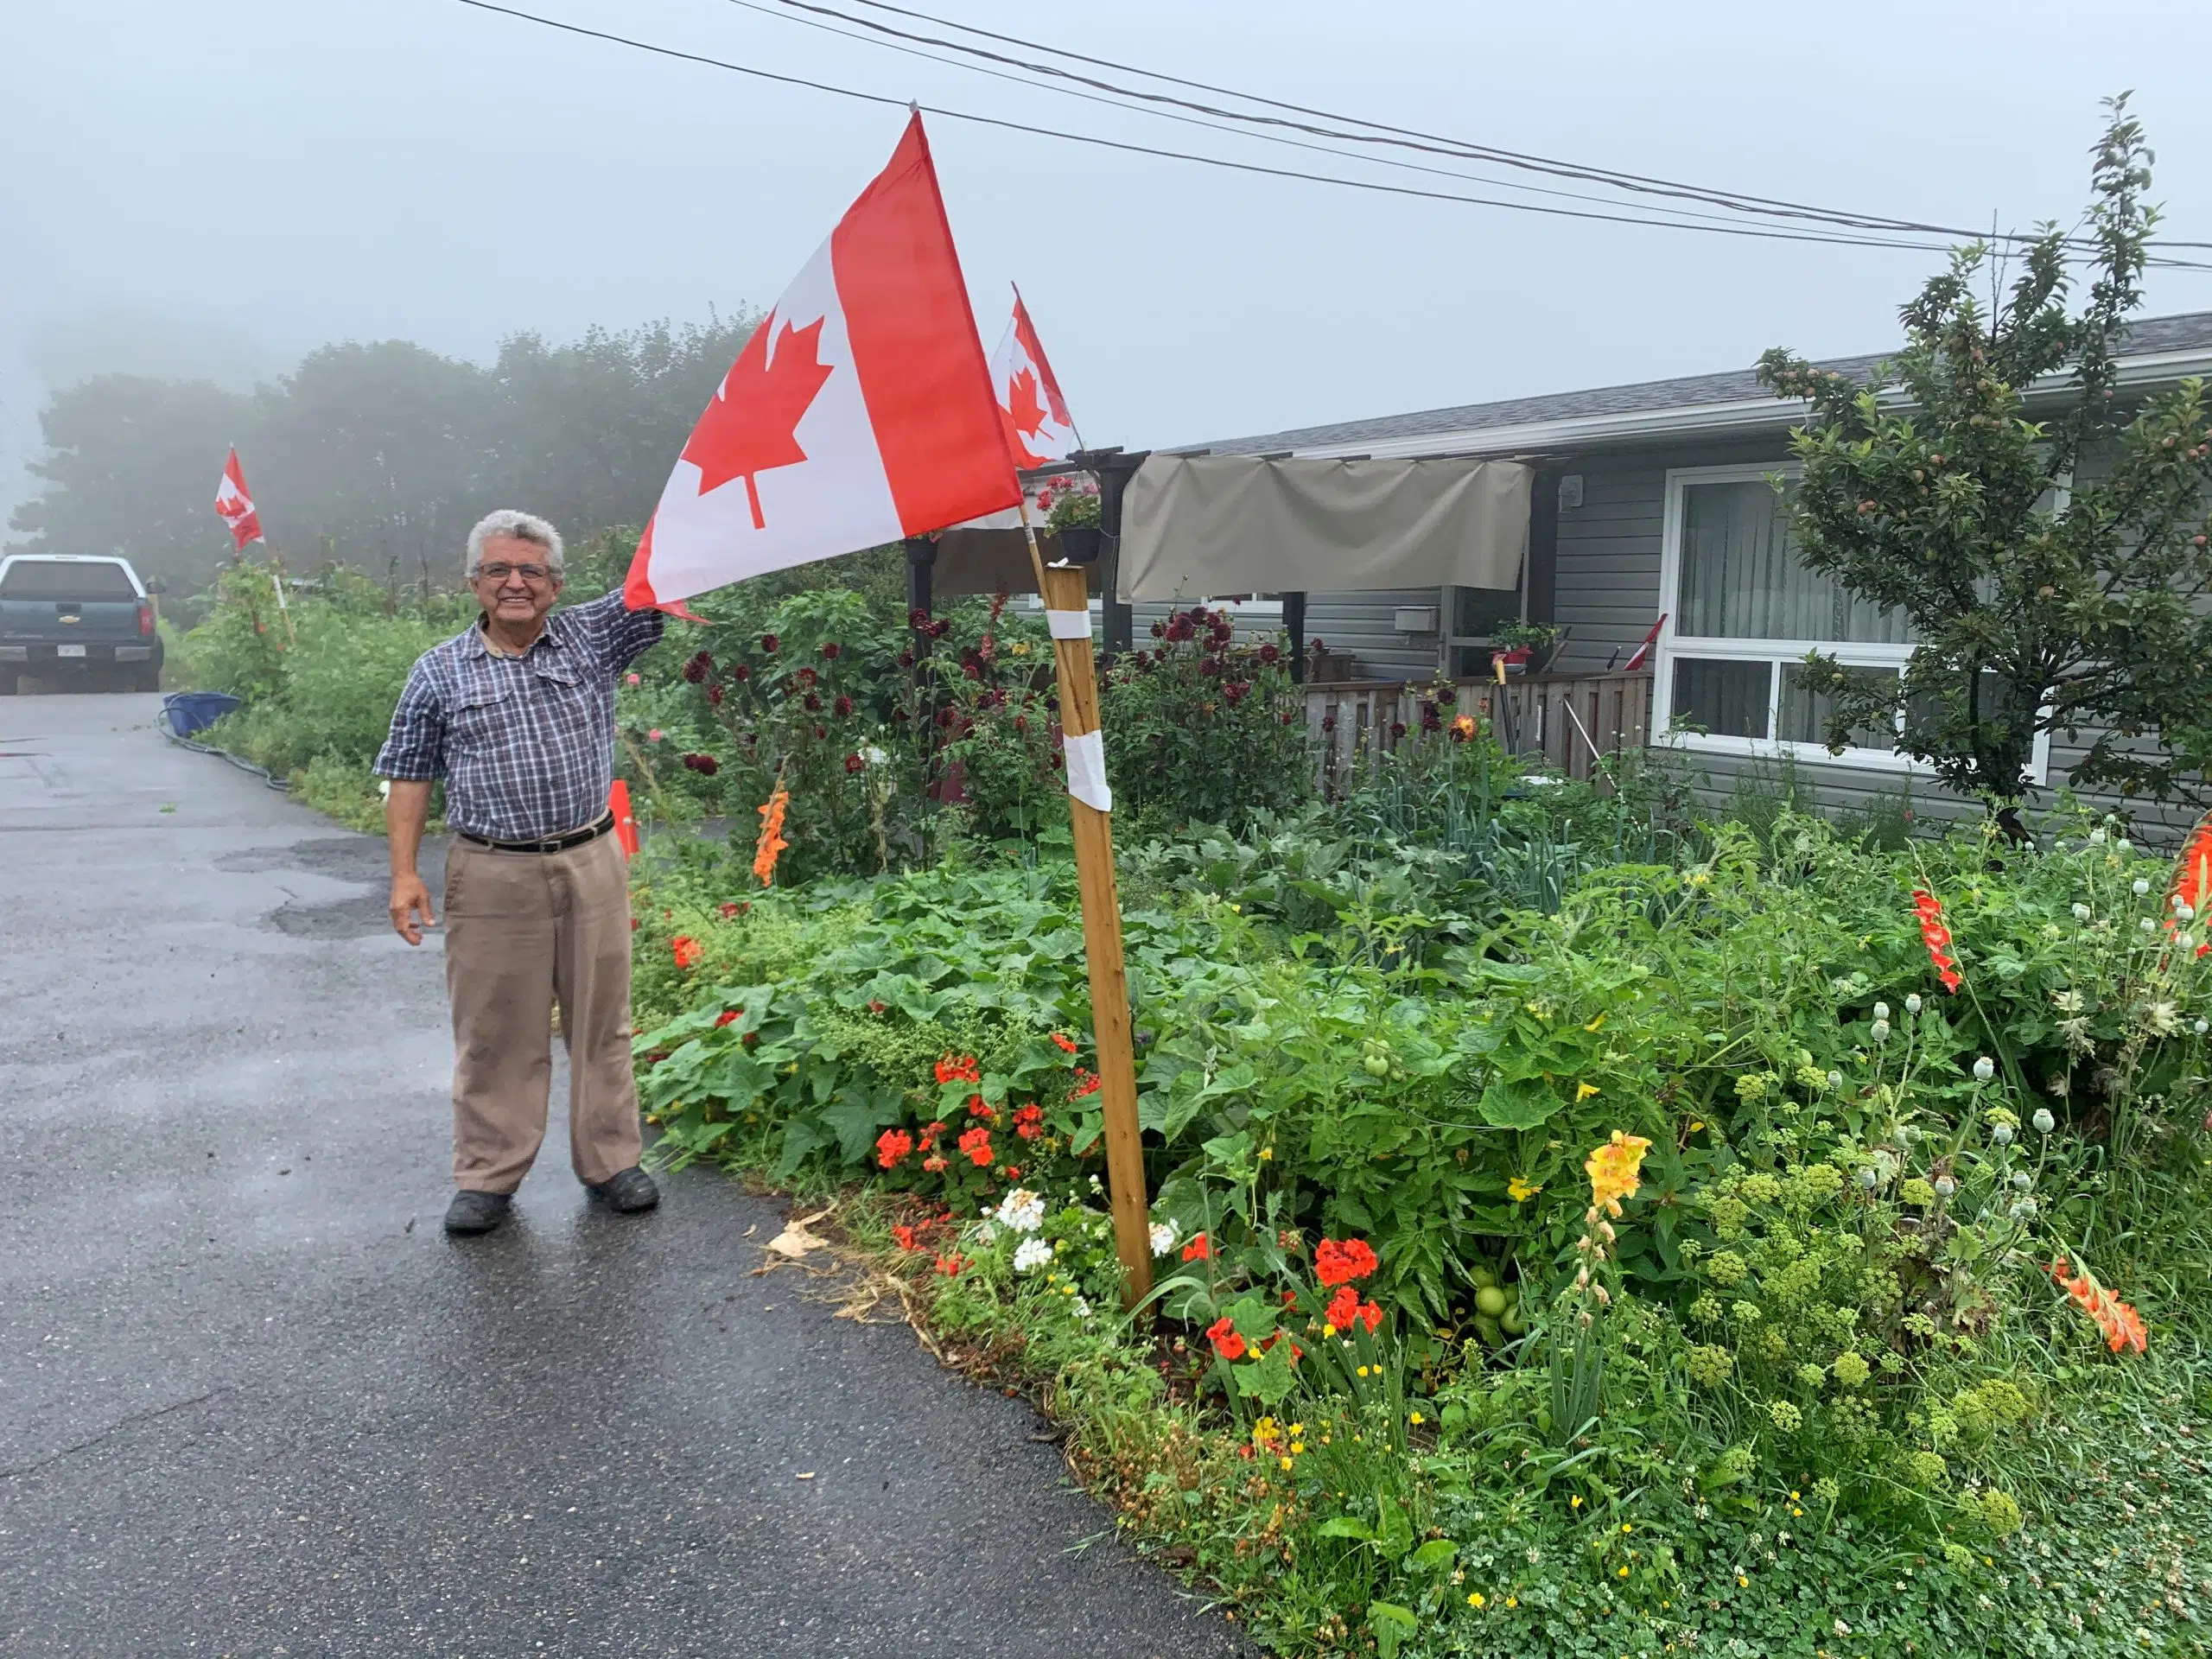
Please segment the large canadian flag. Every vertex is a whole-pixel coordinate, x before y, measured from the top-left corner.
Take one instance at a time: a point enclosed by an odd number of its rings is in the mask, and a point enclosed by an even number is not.
[[[625,589],[631,607],[661,607],[748,576],[919,535],[1020,502],[1020,494],[918,111],[887,166],[857,200],[752,335],[683,448],[633,557]]]
[[[1065,399],[1017,289],[1013,317],[989,363],[993,388],[1016,466],[1028,469],[1065,460],[1080,444]]]
[[[214,510],[225,521],[233,537],[235,550],[241,552],[250,542],[264,539],[256,507],[248,492],[234,445],[230,450],[215,498]]]

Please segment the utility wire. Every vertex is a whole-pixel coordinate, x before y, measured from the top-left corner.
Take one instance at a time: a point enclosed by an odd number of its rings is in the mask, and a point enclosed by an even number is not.
[[[1022,74],[840,28],[815,17],[795,16],[778,3],[763,3],[763,0],[725,0],[728,4],[838,36],[1036,90],[1049,92],[1109,107],[1357,162],[1549,197],[1618,207],[1624,205],[1610,198],[1428,165],[1390,156],[1369,155],[1289,137],[1285,133],[1243,127],[1050,81],[1040,82]],[[1724,224],[1740,224],[1740,217],[1689,209],[1653,207],[1647,211]],[[802,10],[842,16],[821,7],[806,6]],[[1129,90],[1125,98],[1142,98],[1145,94]],[[864,28],[874,28],[862,19],[849,19]],[[957,43],[946,42],[954,50],[963,50]]]
[[[1948,244],[1695,221],[1546,206],[1275,167],[1055,129],[940,105],[925,105],[804,77],[778,73],[566,22],[486,0],[457,0],[457,3],[565,33],[623,46],[645,53],[885,106],[924,109],[946,118],[1134,154],[1192,162],[1222,169],[1411,198],[1496,208],[1543,216],[1678,230],[1754,239],[1940,252],[1950,251]],[[2161,261],[2194,270],[2212,270],[2212,266]]]
[[[1792,242],[1815,242],[1912,251],[1948,251],[1947,245],[1700,223],[1549,207],[1279,168],[1054,129],[940,105],[914,104],[910,100],[757,67],[551,18],[489,0],[455,0],[457,3],[573,35],[620,45],[643,52],[888,107],[923,109],[946,118],[1141,155],[1193,162],[1224,169],[1385,194],[1559,217]]]
[[[1289,126],[1322,136],[1420,149],[1542,172],[1621,189],[1694,200],[1738,212],[1814,219],[1857,229],[1936,234],[1962,240],[2038,241],[2040,238],[2024,232],[1984,233],[1927,222],[1833,210],[1781,199],[1707,188],[1535,156],[1321,110],[1141,67],[982,29],[884,0],[844,0],[854,4],[1080,63],[1324,120],[1371,129],[1368,133],[1323,128],[1198,104],[1106,82],[1057,67],[892,28],[804,0],[778,0],[785,7],[836,16],[867,28],[1020,67],[1033,73],[1069,79],[1135,98],[1167,103],[1248,123]],[[2155,246],[2212,250],[2212,242],[2171,240]]]

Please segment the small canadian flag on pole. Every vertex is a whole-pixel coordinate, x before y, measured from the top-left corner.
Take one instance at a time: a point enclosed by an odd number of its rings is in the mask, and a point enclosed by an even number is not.
[[[861,194],[748,340],[686,443],[637,549],[625,588],[630,607],[672,608],[680,600],[748,576],[899,540],[1018,504],[1020,496],[919,115],[916,111],[887,167]]]
[[[254,502],[249,494],[234,445],[229,451],[214,502],[214,511],[225,521],[233,537],[235,550],[241,552],[249,543],[264,539]]]
[[[1622,671],[1630,672],[1638,671],[1649,664],[1650,654],[1668,620],[1667,614],[1662,614],[1629,658],[1622,666]]]
[[[1006,429],[1007,440],[1018,467],[1031,468],[1065,460],[1081,445],[1066,404],[1017,287],[1014,311],[1006,333],[989,360],[993,388]]]

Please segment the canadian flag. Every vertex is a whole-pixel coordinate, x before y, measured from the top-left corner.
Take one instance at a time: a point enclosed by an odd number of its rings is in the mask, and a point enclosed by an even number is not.
[[[1651,652],[1668,620],[1667,614],[1662,614],[1623,667],[1622,671],[1631,672],[1640,671],[1648,665]]]
[[[264,539],[256,508],[247,489],[234,445],[230,450],[215,498],[214,511],[225,520],[234,539],[234,550],[242,552],[247,543]]]
[[[859,198],[749,339],[683,448],[633,557],[625,589],[631,607],[661,607],[748,576],[899,540],[1019,503],[1020,497],[918,111],[885,169]]]
[[[1017,288],[1013,315],[1005,334],[990,359],[991,379],[1010,448],[1017,467],[1029,469],[1066,459],[1080,446],[1068,408]]]

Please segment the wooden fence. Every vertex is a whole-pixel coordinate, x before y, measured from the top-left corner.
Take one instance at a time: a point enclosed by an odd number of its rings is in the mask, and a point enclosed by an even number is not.
[[[1439,711],[1445,726],[1459,715],[1471,715],[1484,721],[1504,748],[1516,754],[1542,757],[1555,771],[1575,779],[1603,779],[1598,760],[1648,742],[1652,678],[1648,672],[1547,676],[1505,683],[1476,679],[1452,681],[1453,702]],[[1421,738],[1421,705],[1435,698],[1443,683],[1357,681],[1306,687],[1307,727],[1321,754],[1325,787],[1332,792],[1357,779],[1376,756]]]

